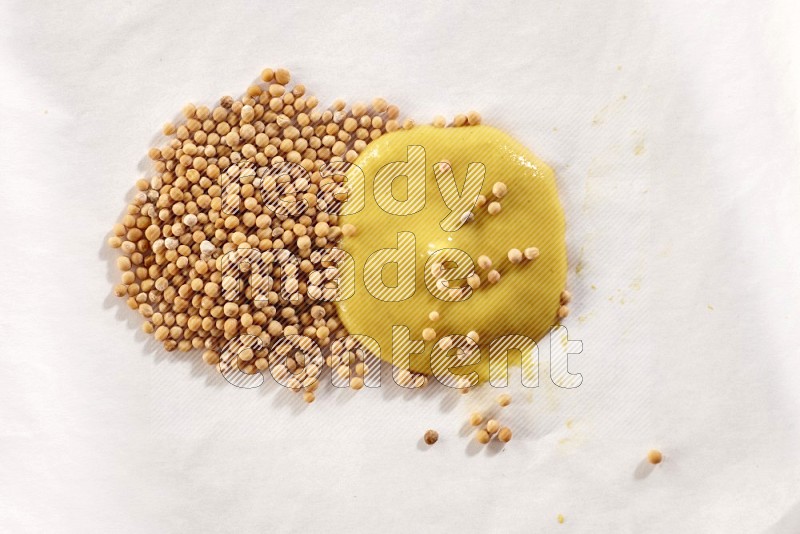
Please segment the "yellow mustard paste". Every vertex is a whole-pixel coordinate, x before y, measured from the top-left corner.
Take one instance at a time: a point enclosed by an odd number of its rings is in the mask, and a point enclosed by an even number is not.
[[[412,339],[421,340],[423,329],[432,328],[437,338],[425,342],[425,352],[410,356],[411,371],[429,373],[431,351],[438,339],[451,334],[465,335],[472,330],[480,335],[481,362],[454,370],[458,375],[477,371],[481,381],[489,377],[488,346],[492,340],[508,334],[524,335],[539,341],[556,322],[561,293],[565,286],[567,268],[564,214],[557,194],[554,171],[508,134],[487,126],[458,128],[418,127],[385,135],[370,144],[355,162],[356,167],[345,174],[348,182],[359,179],[356,173],[363,171],[363,210],[340,217],[340,226],[353,225],[356,233],[342,238],[339,246],[353,257],[355,264],[355,290],[350,298],[337,303],[339,316],[350,334],[364,334],[378,341],[381,359],[392,362],[392,327],[399,324],[408,327]],[[399,302],[387,302],[377,298],[365,288],[364,267],[369,257],[378,250],[398,247],[398,232],[411,232],[415,238],[415,289],[410,297]],[[389,163],[408,161],[410,146],[424,147],[425,183],[424,208],[406,216],[389,213],[375,201],[374,181],[376,174]],[[465,301],[447,302],[434,297],[425,284],[424,269],[428,257],[438,249],[456,248],[466,252],[475,262],[475,273],[480,276],[480,284]],[[453,212],[446,206],[434,173],[439,162],[448,162],[459,190],[463,189],[469,165],[478,162],[483,164],[485,173],[481,193],[488,200],[484,205],[472,207],[472,218],[454,231],[445,231],[439,223]],[[511,249],[525,250],[530,247],[539,248],[539,256],[534,260],[513,264],[507,255]],[[487,280],[488,269],[478,268],[478,256],[488,256],[501,277],[495,284]],[[396,177],[391,186],[392,195],[399,201],[409,198],[405,177]],[[397,267],[383,270],[383,281],[388,287],[397,282]],[[492,194],[492,185],[501,181],[507,188],[507,194],[498,200]],[[499,200],[501,211],[493,215],[488,212],[488,204]],[[510,365],[519,364],[519,353],[510,353]],[[433,322],[428,315],[438,311],[439,318]]]

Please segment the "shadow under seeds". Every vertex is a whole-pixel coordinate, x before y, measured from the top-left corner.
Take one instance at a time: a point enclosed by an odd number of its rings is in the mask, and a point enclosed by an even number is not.
[[[633,477],[638,480],[642,480],[650,476],[657,466],[649,462],[647,458],[643,458],[639,463],[634,471]]]

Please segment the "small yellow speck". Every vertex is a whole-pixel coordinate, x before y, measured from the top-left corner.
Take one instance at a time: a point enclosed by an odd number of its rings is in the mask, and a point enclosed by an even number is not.
[[[714,311],[714,307],[713,306],[709,304],[708,306],[707,304],[707,308],[711,311]]]
[[[557,519],[560,524],[563,524],[565,520],[564,516],[562,514],[558,514]]]

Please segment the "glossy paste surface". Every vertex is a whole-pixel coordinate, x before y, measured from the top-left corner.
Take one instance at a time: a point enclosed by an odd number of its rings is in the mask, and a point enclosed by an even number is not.
[[[507,334],[521,334],[538,341],[556,323],[561,291],[565,288],[566,270],[565,222],[552,170],[517,141],[499,130],[484,125],[458,128],[418,127],[385,135],[370,144],[355,163],[365,174],[365,207],[357,213],[342,216],[340,224],[353,224],[357,234],[342,239],[339,246],[355,259],[355,295],[337,304],[341,319],[351,334],[366,334],[379,342],[382,360],[392,361],[392,325],[407,325],[412,339],[422,339],[423,328],[434,328],[437,338],[474,331],[480,335],[481,364],[466,366],[454,372],[462,374],[476,369],[483,380],[488,377],[488,347],[491,340]],[[411,297],[401,302],[383,302],[370,294],[364,284],[364,265],[371,254],[380,249],[397,246],[397,232],[413,232],[416,241],[415,257],[416,289]],[[407,159],[407,146],[421,145],[425,150],[425,205],[421,211],[404,217],[387,213],[376,202],[373,192],[375,174],[386,164]],[[423,270],[430,253],[443,248],[458,248],[469,254],[476,264],[475,271],[481,278],[481,285],[464,302],[445,302],[432,296],[424,283]],[[455,174],[456,184],[462,190],[469,163],[480,162],[486,167],[481,193],[489,199],[486,206],[473,208],[474,219],[452,232],[443,231],[439,223],[450,212],[442,198],[434,174],[434,165],[447,160]],[[496,182],[505,182],[509,192],[500,201],[503,210],[495,216],[487,213],[487,206],[492,200],[492,185]],[[411,356],[411,370],[428,373],[434,340],[425,343],[425,352]],[[523,249],[536,246],[540,251],[538,259],[512,265],[507,256],[511,248]],[[477,257],[487,255],[502,276],[498,283],[488,284],[486,271],[477,267]],[[391,188],[397,198],[403,199],[405,180],[399,177]],[[383,278],[388,286],[396,282],[396,270],[386,268]],[[431,322],[428,314],[436,310],[441,317]],[[520,358],[511,353],[511,363]]]

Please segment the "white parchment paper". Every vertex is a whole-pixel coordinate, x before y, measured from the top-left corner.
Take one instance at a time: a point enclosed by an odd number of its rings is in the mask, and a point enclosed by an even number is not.
[[[791,2],[581,0],[572,2],[193,2],[3,1],[0,10],[0,299],[0,530],[7,532],[421,532],[800,533],[800,394],[798,390],[799,217],[797,11]],[[573,313],[566,322],[571,338],[583,340],[583,352],[569,361],[584,381],[576,390],[560,390],[544,378],[539,389],[512,388],[514,403],[501,414],[516,434],[506,447],[476,448],[464,426],[469,411],[492,404],[493,391],[462,396],[438,389],[410,397],[391,387],[357,393],[324,389],[313,406],[272,386],[250,391],[233,388],[192,356],[165,355],[138,330],[141,320],[110,292],[118,276],[104,243],[137,179],[149,173],[144,157],[152,139],[188,100],[208,102],[224,94],[238,94],[265,66],[285,66],[324,102],[385,97],[420,122],[477,108],[487,122],[514,135],[555,168],[567,216]],[[642,462],[648,449],[662,449],[666,460],[654,470]],[[430,449],[418,442],[428,427],[440,431],[440,442]]]

